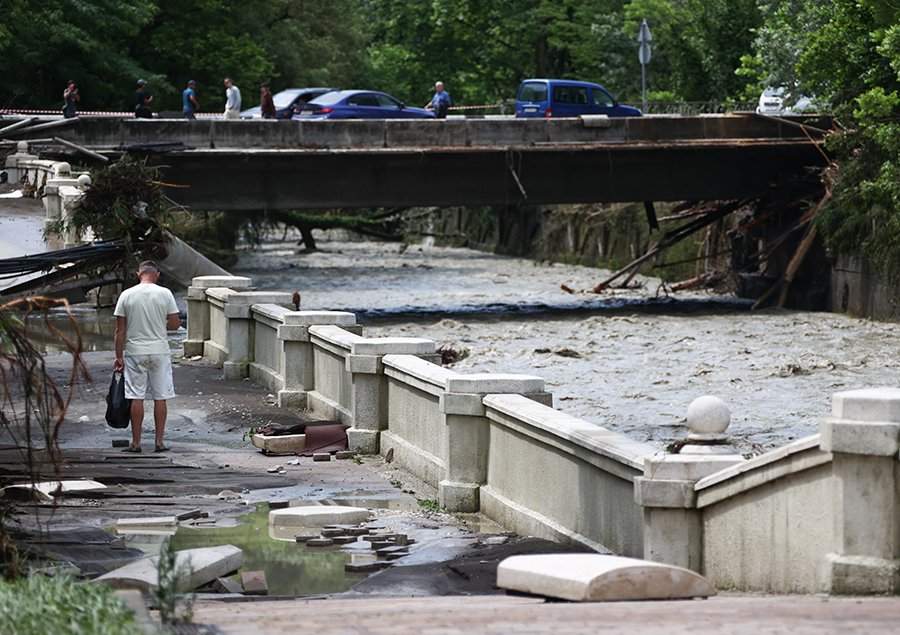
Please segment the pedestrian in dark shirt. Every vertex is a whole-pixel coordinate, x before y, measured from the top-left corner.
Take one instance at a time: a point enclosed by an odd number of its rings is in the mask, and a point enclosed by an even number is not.
[[[141,78],[137,82],[137,89],[135,93],[135,118],[152,118],[153,116],[149,106],[153,100],[153,96],[147,91],[146,86],[147,82]]]
[[[76,84],[74,80],[69,80],[63,95],[64,99],[63,116],[67,118],[77,117],[77,105],[80,101],[80,95]]]
[[[435,83],[435,92],[430,102],[424,107],[434,112],[436,118],[446,118],[449,108],[453,103],[448,93],[444,90],[444,86],[443,82],[439,81]]]
[[[260,91],[260,106],[262,117],[268,119],[276,118],[276,111],[270,87],[268,83],[262,83]]]
[[[199,103],[196,96],[194,80],[190,80],[182,94],[183,102],[183,114],[185,118],[191,120],[195,119],[195,113],[199,108]]]

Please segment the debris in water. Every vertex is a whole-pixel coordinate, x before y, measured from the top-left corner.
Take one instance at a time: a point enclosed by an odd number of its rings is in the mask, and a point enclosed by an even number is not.
[[[463,347],[456,348],[452,345],[448,344],[444,344],[439,347],[437,351],[441,356],[441,365],[451,365],[468,357],[470,353],[470,349]]]

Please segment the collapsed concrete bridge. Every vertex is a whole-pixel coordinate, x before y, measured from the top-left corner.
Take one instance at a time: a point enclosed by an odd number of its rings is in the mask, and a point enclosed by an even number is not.
[[[230,211],[408,206],[506,205],[646,201],[705,200],[759,196],[773,185],[827,162],[820,143],[831,124],[830,117],[778,119],[739,114],[695,117],[654,117],[613,119],[593,117],[552,120],[485,119],[479,120],[214,121],[86,119],[57,133],[65,140],[108,153],[143,152],[162,170],[163,180],[174,185],[167,193],[176,202],[191,208]]]

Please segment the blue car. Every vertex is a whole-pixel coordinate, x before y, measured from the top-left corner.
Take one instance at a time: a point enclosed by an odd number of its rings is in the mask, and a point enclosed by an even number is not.
[[[403,102],[385,93],[365,90],[342,90],[328,93],[308,102],[294,119],[304,120],[311,119],[364,119],[373,118],[431,119],[435,116],[431,111],[420,108],[406,106]]]
[[[315,88],[292,88],[281,91],[273,95],[273,101],[276,111],[276,119],[290,119],[294,114],[299,113],[306,103],[322,95],[337,89],[331,88],[319,87]],[[241,119],[257,119],[262,117],[260,105],[241,111]]]
[[[643,115],[640,110],[631,106],[619,104],[603,86],[594,83],[572,80],[550,79],[527,79],[520,84],[517,94],[515,107],[516,117],[528,118],[573,117],[594,114],[615,117],[635,117]]]

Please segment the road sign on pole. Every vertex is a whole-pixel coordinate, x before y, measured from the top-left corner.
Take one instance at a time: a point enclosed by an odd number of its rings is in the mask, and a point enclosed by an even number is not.
[[[646,65],[650,62],[652,55],[651,47],[652,35],[646,19],[643,19],[639,29],[638,39],[639,47],[639,61],[641,65],[642,104],[644,114],[648,108],[647,102],[646,85]]]

